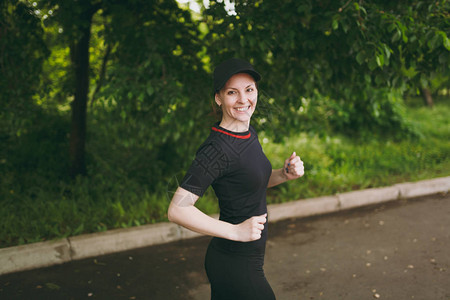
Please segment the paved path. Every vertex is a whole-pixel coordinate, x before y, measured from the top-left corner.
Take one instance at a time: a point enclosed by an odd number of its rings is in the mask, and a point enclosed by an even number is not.
[[[393,299],[450,300],[450,194],[413,199],[309,218],[286,220],[271,225],[266,257],[265,272],[279,300],[302,299]],[[204,237],[83,260],[46,268],[0,276],[0,299],[159,299],[163,300],[180,299],[209,299],[209,288],[203,268],[203,259],[209,238]]]

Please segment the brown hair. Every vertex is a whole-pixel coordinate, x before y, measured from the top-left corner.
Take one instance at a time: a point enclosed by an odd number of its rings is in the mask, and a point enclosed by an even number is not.
[[[221,121],[222,117],[222,110],[220,106],[218,106],[214,99],[213,101],[212,99],[211,104],[211,115],[216,119],[219,121]]]

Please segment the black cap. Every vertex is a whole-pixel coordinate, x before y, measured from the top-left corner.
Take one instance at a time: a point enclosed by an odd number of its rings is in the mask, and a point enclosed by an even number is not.
[[[259,81],[261,79],[261,75],[256,71],[250,63],[244,60],[235,58],[231,58],[223,62],[216,67],[214,71],[214,93],[218,92],[225,85],[229,78],[238,73],[248,73],[254,78],[255,82]]]

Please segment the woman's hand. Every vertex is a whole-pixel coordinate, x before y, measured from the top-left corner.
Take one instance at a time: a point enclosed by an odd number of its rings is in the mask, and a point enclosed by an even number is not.
[[[247,242],[261,239],[261,233],[267,220],[267,213],[259,216],[255,216],[250,218],[239,224],[235,225],[235,231],[236,229],[235,236],[236,234],[235,241]]]
[[[299,155],[298,157],[294,151],[291,156],[287,159],[285,161],[283,170],[283,174],[286,178],[287,180],[291,180],[296,179],[304,175],[304,169],[303,162],[300,158]]]

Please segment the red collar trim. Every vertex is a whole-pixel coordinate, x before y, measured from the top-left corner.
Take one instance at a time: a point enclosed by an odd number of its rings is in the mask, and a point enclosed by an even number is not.
[[[250,138],[251,134],[250,132],[246,135],[238,135],[230,133],[215,127],[212,127],[212,131],[213,129],[214,131],[222,133],[233,137],[241,139],[246,139]]]

